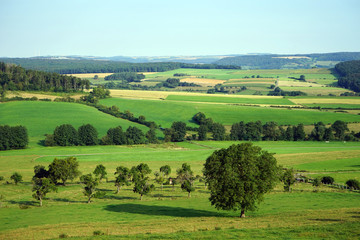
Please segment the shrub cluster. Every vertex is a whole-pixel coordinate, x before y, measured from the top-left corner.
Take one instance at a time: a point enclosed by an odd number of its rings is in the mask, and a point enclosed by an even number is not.
[[[0,125],[0,150],[21,149],[25,148],[28,144],[28,133],[26,127],[20,125],[16,126]]]

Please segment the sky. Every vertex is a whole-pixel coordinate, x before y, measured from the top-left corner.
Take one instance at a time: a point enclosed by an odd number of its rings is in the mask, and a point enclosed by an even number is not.
[[[26,57],[55,55],[59,56],[74,55],[97,56],[169,56],[214,55],[257,53],[292,54],[337,52],[346,51],[360,51],[360,0],[206,0],[73,0],[0,0],[0,57]]]

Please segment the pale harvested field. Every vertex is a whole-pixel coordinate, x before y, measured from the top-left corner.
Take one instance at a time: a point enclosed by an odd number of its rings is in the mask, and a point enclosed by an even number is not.
[[[51,95],[35,93],[24,92],[20,92],[12,93],[12,92],[7,94],[7,97],[11,98],[14,97],[21,97],[26,98],[37,97],[39,99],[49,99],[53,100],[57,98],[61,98],[66,96],[61,96]],[[74,95],[69,96],[72,98],[79,99],[84,94],[78,94]]]
[[[199,85],[214,86],[217,84],[221,84],[225,82],[225,80],[208,79],[202,78],[183,78],[185,79],[181,79],[180,82],[185,82],[199,84]]]
[[[271,96],[249,95],[212,95],[200,93],[182,92],[160,91],[150,91],[130,90],[110,90],[112,98],[113,97],[127,98],[142,99],[163,99],[168,98],[166,97],[170,95],[195,96],[203,96],[220,97],[241,98],[260,98],[264,99],[283,98],[280,96]]]
[[[114,74],[112,73],[85,73],[81,74],[66,74],[69,75],[80,78],[94,78],[95,75],[98,75],[99,78],[103,78],[109,75]]]
[[[309,86],[316,87],[325,87],[324,85],[308,82],[303,82],[287,81],[278,81],[278,86],[281,87],[281,86],[288,87],[311,87]]]
[[[360,104],[360,98],[348,99],[327,98],[326,98],[308,98],[304,99],[288,99],[291,101],[297,104]]]

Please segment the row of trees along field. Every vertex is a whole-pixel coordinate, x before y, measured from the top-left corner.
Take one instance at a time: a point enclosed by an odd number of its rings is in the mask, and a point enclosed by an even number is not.
[[[31,69],[50,72],[54,72],[62,74],[89,73],[106,73],[113,72],[111,73],[126,72],[162,72],[182,68],[212,69],[242,69],[238,66],[234,66],[215,64],[192,64],[172,62],[137,63],[134,63],[111,61],[85,60],[59,59],[24,58],[1,58],[0,61],[16,64],[20,65],[27,69]]]
[[[353,60],[355,61],[350,61],[338,63],[335,67],[336,72],[340,75],[340,77],[338,81],[338,85],[345,88],[350,89],[356,92],[360,92],[360,60]]]
[[[25,148],[28,144],[28,135],[26,127],[19,125],[21,126],[16,126],[0,125],[0,150],[22,149]]]
[[[51,73],[40,71],[31,70],[27,70],[19,66],[12,64],[6,64],[0,61],[0,94],[4,95],[5,91],[8,90],[32,91],[35,90],[44,91],[65,92],[82,91],[85,89],[89,89],[91,83],[87,80],[83,80],[79,78],[71,76],[62,75],[55,73]]]
[[[259,141],[263,140],[276,141],[302,141],[306,140],[317,141],[343,140],[350,141],[358,141],[360,137],[360,133],[350,132],[348,128],[347,123],[339,120],[334,122],[331,126],[327,127],[323,122],[314,123],[314,127],[310,135],[306,135],[303,124],[299,124],[296,126],[290,126],[284,127],[279,125],[275,122],[268,122],[264,124],[260,121],[246,123],[242,121],[238,123],[235,123],[231,126],[230,135],[226,135],[225,127],[219,123],[214,123],[211,118],[206,118],[205,113],[199,112],[193,116],[192,120],[196,123],[200,125],[198,129],[188,129],[191,130],[197,130],[198,134],[197,140],[207,140],[207,133],[211,131],[213,140],[242,140]],[[184,139],[186,133],[177,130],[181,125],[181,129],[186,129],[186,123],[174,123],[171,131],[168,131],[169,139],[174,140]],[[180,135],[183,138],[175,138]],[[165,140],[167,134],[165,130]]]
[[[121,126],[115,127],[108,130],[106,135],[99,140],[98,137],[98,133],[95,127],[90,124],[85,124],[81,126],[77,130],[70,124],[62,124],[64,125],[57,126],[52,134],[47,134],[44,142],[45,146],[88,146],[101,144],[104,145],[130,145],[150,143],[158,143],[155,130],[152,127],[145,135],[142,130],[135,127],[129,126],[127,130],[124,132]]]

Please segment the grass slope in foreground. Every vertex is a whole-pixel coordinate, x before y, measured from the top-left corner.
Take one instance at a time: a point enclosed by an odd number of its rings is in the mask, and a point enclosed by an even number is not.
[[[119,194],[115,194],[114,175],[115,168],[120,165],[131,167],[141,162],[148,163],[153,172],[168,163],[172,169],[171,177],[176,175],[176,170],[184,162],[190,163],[195,174],[200,174],[204,161],[215,149],[225,147],[238,142],[217,142],[207,141],[194,144],[184,142],[174,145],[167,144],[155,146],[110,146],[33,148],[0,152],[0,174],[8,179],[13,171],[17,171],[24,175],[24,182],[16,186],[12,184],[0,184],[1,201],[0,216],[0,239],[53,239],[64,233],[70,236],[87,237],[92,236],[94,231],[100,231],[106,234],[102,239],[112,239],[115,235],[131,239],[139,237],[164,239],[175,237],[182,239],[207,239],[212,232],[220,238],[242,237],[251,239],[251,232],[260,231],[258,236],[275,237],[274,231],[285,237],[308,239],[308,234],[315,239],[329,236],[328,232],[336,228],[336,236],[344,236],[348,239],[356,239],[359,233],[360,202],[358,193],[324,187],[320,187],[319,192],[314,193],[311,184],[300,183],[293,186],[293,193],[284,193],[282,184],[278,185],[273,192],[265,196],[265,200],[256,212],[247,212],[247,219],[238,219],[239,213],[231,211],[218,211],[209,203],[209,193],[201,182],[195,181],[196,191],[192,193],[192,197],[188,199],[177,184],[174,191],[171,186],[165,186],[163,191],[159,187],[140,202],[138,194],[133,193],[132,186],[124,187]],[[46,166],[57,156],[62,157],[68,155],[75,156],[79,159],[80,171],[84,174],[92,172],[97,164],[102,164],[107,168],[109,181],[103,181],[98,187],[107,193],[103,199],[94,199],[93,203],[86,205],[86,198],[82,193],[82,186],[76,180],[65,187],[59,187],[59,192],[48,194],[43,207],[38,207],[38,202],[31,197],[31,180],[34,166],[40,164]],[[308,171],[319,170],[316,164],[324,161],[333,162],[331,171],[342,170],[349,164],[356,165],[358,161],[350,162],[354,155],[359,155],[359,143],[326,142],[257,142],[262,148],[275,153],[279,163],[285,166],[298,166],[302,164],[313,163],[305,166]],[[359,168],[352,167],[352,172],[359,173]],[[152,173],[149,178],[154,179]]]
[[[15,125],[23,125],[27,127],[31,146],[33,146],[40,140],[44,140],[45,138],[44,134],[52,134],[56,126],[63,124],[71,124],[76,128],[84,124],[92,124],[97,130],[100,138],[105,135],[108,129],[121,125],[124,131],[130,126],[136,126],[145,132],[149,129],[142,125],[125,120],[116,118],[110,115],[101,112],[94,108],[84,105],[73,103],[54,102],[26,101],[14,101],[0,104],[0,124],[2,125],[6,124],[14,126]]]

